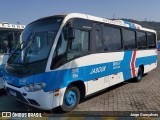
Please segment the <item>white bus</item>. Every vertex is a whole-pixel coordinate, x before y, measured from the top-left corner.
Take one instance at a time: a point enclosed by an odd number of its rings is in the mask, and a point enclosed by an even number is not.
[[[157,43],[157,48],[159,52],[160,50],[160,40],[158,40]]]
[[[18,44],[19,42],[19,37],[21,33],[25,26],[23,25],[9,24],[5,22],[0,22],[0,77],[2,77],[2,73],[4,69],[6,63],[8,59],[9,55],[12,52],[10,51],[14,51],[14,50]]]
[[[144,73],[146,73],[156,68],[157,64],[156,34],[156,31],[150,29],[144,28],[140,25],[120,20],[116,20],[114,21],[89,15],[77,13],[71,13],[71,14],[51,16],[34,21],[27,26],[22,33],[21,41],[25,41],[10,57],[6,66],[6,71],[4,75],[5,87],[7,93],[22,101],[22,102],[34,107],[47,110],[58,107],[63,111],[70,111],[75,108],[81,99],[91,94],[127,80],[131,78],[136,78],[132,80],[140,81]]]

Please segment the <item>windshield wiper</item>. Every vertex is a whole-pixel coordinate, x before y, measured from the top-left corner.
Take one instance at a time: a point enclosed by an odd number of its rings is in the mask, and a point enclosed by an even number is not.
[[[26,48],[29,43],[29,42],[33,41],[34,37],[35,39],[36,33],[32,34],[34,33],[31,33],[26,41],[24,41],[20,44],[19,45],[14,51],[11,55],[8,60],[9,65],[11,61],[11,59],[13,56],[15,54],[21,53],[23,49],[24,50]],[[16,52],[19,50],[19,52],[17,53]],[[32,44],[31,42],[30,44]],[[23,48],[22,46],[23,44]],[[22,48],[21,49],[21,47],[22,47]]]

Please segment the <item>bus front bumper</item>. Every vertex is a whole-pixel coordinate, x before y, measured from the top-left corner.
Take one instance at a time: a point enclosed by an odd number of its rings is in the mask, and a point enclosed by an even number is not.
[[[22,102],[31,106],[41,109],[46,110],[50,110],[54,108],[59,106],[60,105],[60,101],[62,101],[58,98],[61,96],[54,96],[54,92],[53,91],[49,92],[45,92],[42,90],[37,91],[33,92],[28,92],[22,87],[20,88],[10,85],[5,81],[4,85],[5,87],[6,92],[10,95]]]

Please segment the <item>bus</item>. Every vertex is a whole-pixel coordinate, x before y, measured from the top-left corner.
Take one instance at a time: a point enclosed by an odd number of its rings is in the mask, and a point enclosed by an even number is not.
[[[137,24],[121,20],[112,20],[79,13],[72,13],[68,14],[51,16],[39,19],[26,26],[22,33],[21,40],[24,43],[12,53],[7,63],[4,76],[5,89],[8,94],[16,98],[22,102],[30,106],[45,110],[49,110],[57,108],[65,112],[73,110],[83,98],[87,97],[87,96],[114,85],[125,81],[132,78],[137,82],[141,81],[143,74],[144,74],[156,68],[157,64],[156,31],[145,28]]]
[[[10,24],[6,22],[0,22],[0,77],[2,77],[2,73],[4,69],[5,65],[7,62],[9,55],[16,47],[18,45],[20,33],[21,33],[25,26],[23,25]]]
[[[157,44],[157,48],[159,52],[160,50],[160,40],[158,40]]]

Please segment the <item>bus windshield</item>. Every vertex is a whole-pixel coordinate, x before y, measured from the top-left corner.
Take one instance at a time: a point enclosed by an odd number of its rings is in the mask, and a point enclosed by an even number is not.
[[[20,38],[20,42],[22,43],[13,53],[10,57],[8,63],[13,64],[25,64],[34,62],[46,59],[48,56],[53,43],[58,30],[61,22],[62,20],[62,18],[54,18],[52,19],[47,19],[36,21],[30,24],[26,27],[22,33],[21,37]]]
[[[21,32],[20,31],[6,30],[0,30],[0,54],[12,53],[10,52],[13,51],[17,48],[17,47],[19,43],[19,37]]]

